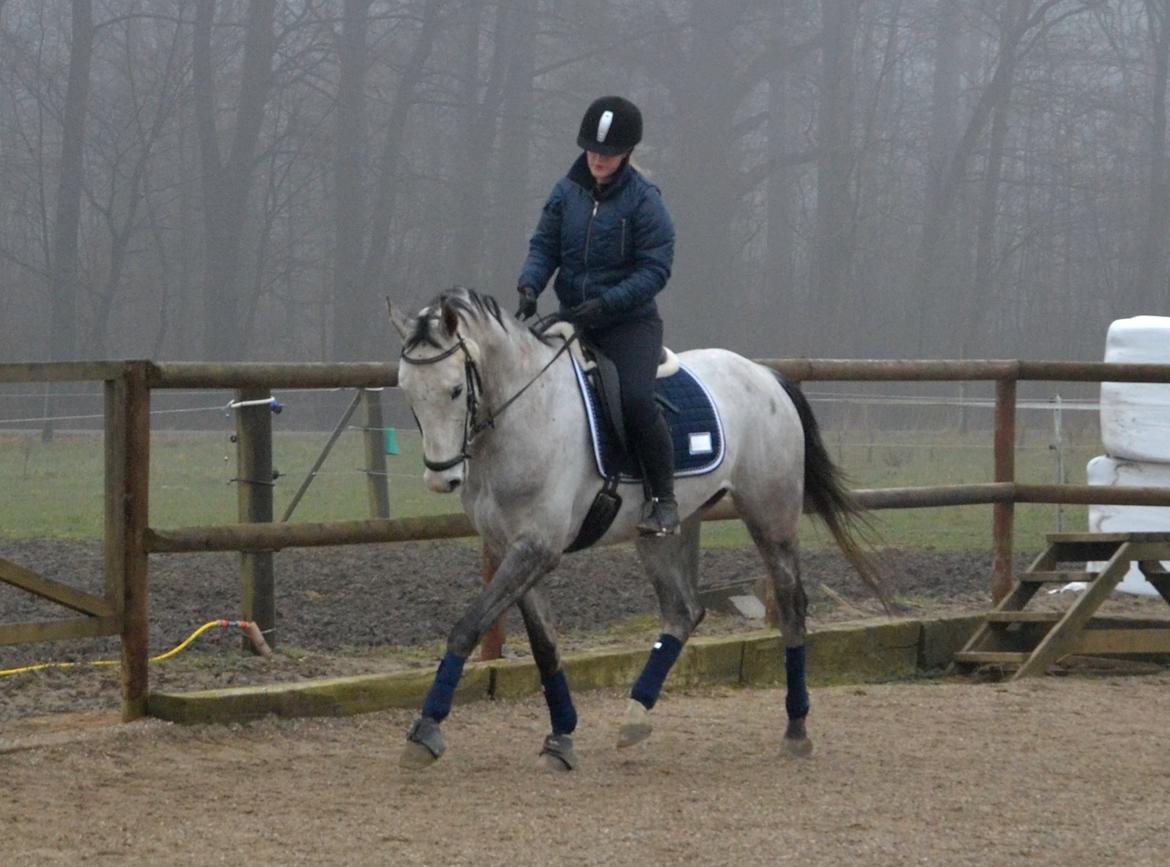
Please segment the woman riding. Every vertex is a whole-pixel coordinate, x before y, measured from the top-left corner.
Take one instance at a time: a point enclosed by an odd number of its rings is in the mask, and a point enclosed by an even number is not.
[[[673,448],[669,430],[654,396],[654,381],[662,350],[663,326],[654,298],[670,277],[675,235],[673,225],[658,188],[645,179],[630,162],[631,153],[642,137],[642,116],[636,105],[620,96],[605,96],[593,102],[583,116],[577,142],[584,152],[555,186],[545,205],[518,281],[520,301],[517,317],[524,321],[536,314],[538,297],[555,270],[555,291],[560,304],[559,318],[575,325],[588,341],[614,362],[619,374],[622,412],[628,442],[642,467],[650,492],[638,529],[646,535],[666,535],[678,532],[679,516],[673,489]]]

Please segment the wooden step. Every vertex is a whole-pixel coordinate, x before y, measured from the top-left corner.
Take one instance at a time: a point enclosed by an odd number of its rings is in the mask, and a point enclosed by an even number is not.
[[[1096,579],[1099,573],[1092,571],[1069,571],[1059,570],[1057,571],[1037,571],[1021,573],[1017,579],[1022,583],[1055,583],[1090,582]]]
[[[987,619],[989,623],[1003,624],[1018,623],[1057,623],[1063,616],[1063,612],[1053,611],[997,610],[989,613]]]
[[[955,654],[954,660],[960,663],[975,664],[1022,665],[1032,654],[1024,652],[992,651],[962,651]]]

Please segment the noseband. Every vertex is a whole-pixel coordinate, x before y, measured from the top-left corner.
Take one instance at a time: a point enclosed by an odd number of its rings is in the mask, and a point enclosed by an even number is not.
[[[468,351],[462,336],[457,334],[458,341],[447,349],[433,356],[413,357],[407,355],[405,346],[400,355],[401,362],[418,366],[426,366],[445,360],[461,350],[464,355],[464,365],[466,388],[466,397],[463,441],[459,453],[454,457],[444,461],[432,461],[423,453],[424,467],[435,472],[444,472],[470,459],[469,448],[477,436],[487,429],[494,427],[496,419],[533,384],[537,381],[570,346],[576,335],[571,336],[538,373],[495,411],[487,410],[484,418],[480,418],[480,400],[483,390],[478,366]],[[421,425],[416,414],[415,419],[421,431]]]

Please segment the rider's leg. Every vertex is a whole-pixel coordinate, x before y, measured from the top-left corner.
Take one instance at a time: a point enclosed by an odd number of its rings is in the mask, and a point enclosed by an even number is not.
[[[654,382],[662,347],[662,320],[655,315],[618,322],[590,335],[590,339],[614,362],[619,374],[623,417],[630,447],[643,468],[652,498],[638,529],[648,533],[657,534],[677,532],[679,520],[673,486],[673,447],[668,427],[654,396]]]

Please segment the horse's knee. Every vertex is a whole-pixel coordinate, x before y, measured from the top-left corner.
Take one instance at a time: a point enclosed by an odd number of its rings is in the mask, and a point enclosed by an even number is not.
[[[464,657],[469,657],[477,646],[482,636],[473,634],[457,625],[448,636],[447,647],[447,652]]]

